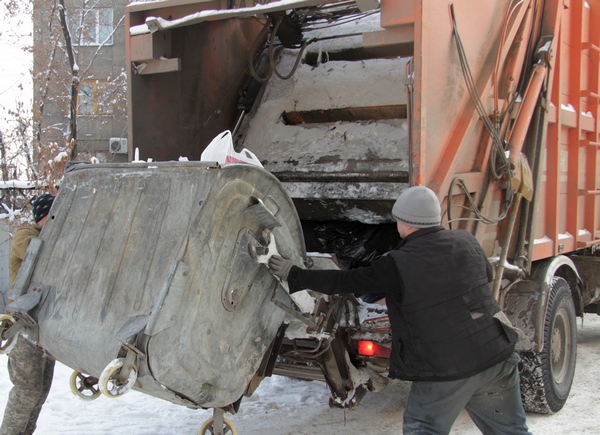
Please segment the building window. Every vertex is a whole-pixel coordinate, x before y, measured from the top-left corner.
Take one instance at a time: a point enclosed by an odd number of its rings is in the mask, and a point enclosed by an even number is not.
[[[106,80],[83,80],[80,84],[78,103],[78,115],[112,115],[112,106],[111,102],[112,98],[112,93],[109,84]]]
[[[86,9],[74,9],[69,11],[68,16],[68,24],[72,39],[74,45],[85,46],[113,45],[113,10],[109,8]]]

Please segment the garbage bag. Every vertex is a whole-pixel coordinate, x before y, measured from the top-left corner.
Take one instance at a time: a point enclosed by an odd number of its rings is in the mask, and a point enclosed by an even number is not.
[[[303,221],[302,224],[307,251],[335,254],[343,268],[349,269],[366,266],[383,255],[396,247],[400,241],[399,235],[395,224],[387,224],[371,225],[358,222],[351,222],[337,221],[333,222],[313,221]],[[368,294],[356,294],[362,300],[369,303],[374,302],[382,298],[382,294]]]

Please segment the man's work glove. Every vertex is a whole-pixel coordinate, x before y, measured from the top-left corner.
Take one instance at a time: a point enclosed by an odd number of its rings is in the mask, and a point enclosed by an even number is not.
[[[272,273],[283,281],[287,281],[289,273],[294,263],[290,260],[277,255],[273,255],[268,261],[268,266]]]

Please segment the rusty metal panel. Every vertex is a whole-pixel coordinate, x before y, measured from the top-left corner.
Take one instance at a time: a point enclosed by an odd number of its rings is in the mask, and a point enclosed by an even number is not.
[[[232,19],[219,22],[209,22],[172,30],[172,57],[180,59],[181,71],[155,75],[130,75],[130,135],[135,148],[139,149],[139,155],[142,160],[167,161],[185,157],[191,160],[199,160],[203,150],[215,136],[225,130],[232,130],[239,115],[238,107],[239,93],[248,80],[248,58],[251,45],[264,25],[258,20],[251,19],[245,20]]]
[[[381,0],[381,25],[385,28],[391,28],[401,26],[412,25],[415,20],[415,0],[405,0],[401,1],[395,0]]]
[[[141,61],[154,59],[169,58],[171,57],[172,49],[172,44],[170,32],[163,32],[156,34],[145,34],[132,36],[129,41],[131,52],[130,61]]]

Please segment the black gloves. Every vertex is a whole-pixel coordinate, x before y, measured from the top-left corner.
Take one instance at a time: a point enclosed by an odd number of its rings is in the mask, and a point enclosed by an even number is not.
[[[268,261],[268,266],[272,273],[283,281],[287,281],[289,273],[293,264],[291,260],[282,257],[277,255],[273,255]]]

